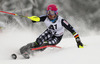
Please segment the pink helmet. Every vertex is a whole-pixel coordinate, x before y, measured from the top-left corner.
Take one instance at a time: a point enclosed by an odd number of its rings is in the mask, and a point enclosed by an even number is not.
[[[48,4],[47,11],[54,11],[56,15],[57,14],[58,14],[57,10],[58,10],[57,6],[54,4],[50,4],[49,6]]]

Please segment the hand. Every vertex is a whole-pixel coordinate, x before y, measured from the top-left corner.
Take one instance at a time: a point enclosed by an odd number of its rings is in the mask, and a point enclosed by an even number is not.
[[[32,20],[33,21],[39,22],[40,20],[40,18],[36,16],[32,16],[30,17],[26,17]]]
[[[79,37],[77,37],[76,40],[78,48],[83,48],[83,45]]]

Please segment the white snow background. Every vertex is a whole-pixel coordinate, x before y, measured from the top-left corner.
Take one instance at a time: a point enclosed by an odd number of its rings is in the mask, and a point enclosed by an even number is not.
[[[9,31],[11,32],[6,32],[0,33],[0,43],[1,41],[0,46],[0,64],[100,64],[100,41],[99,43],[100,36],[94,35],[92,34],[91,36],[81,37],[82,42],[87,46],[84,46],[84,48],[77,48],[75,40],[73,37],[67,38],[63,38],[59,45],[58,46],[62,47],[61,49],[55,48],[47,48],[45,51],[41,52],[34,53],[32,57],[32,54],[30,59],[24,59],[20,54],[19,56],[19,51],[20,47],[27,44],[28,43],[35,41],[35,39],[39,36],[34,33],[36,32],[28,31]],[[11,58],[11,54],[14,54],[12,53],[17,53],[18,57],[16,60],[15,60]]]
[[[91,31],[94,30],[95,32],[95,26],[99,27],[99,21],[96,21],[93,23],[92,24],[93,20],[100,18],[100,14],[99,0],[96,0],[92,2],[92,0],[87,2],[86,0],[86,2],[83,0],[79,1],[80,3],[80,7],[79,5],[77,8],[70,7],[71,3],[73,3],[73,5],[77,3],[78,2],[78,0],[75,1],[75,3],[74,2],[74,0],[49,0],[48,1],[36,0],[34,1],[38,1],[35,3],[31,1],[33,0],[29,0],[30,2],[30,3],[24,0],[1,0],[0,3],[0,10],[7,11],[20,14],[26,15],[26,12],[30,17],[32,13],[31,12],[34,7],[40,7],[40,5],[36,3],[39,2],[45,4],[43,8],[45,8],[48,4],[56,2],[54,3],[57,3],[58,1],[59,13],[64,17],[66,17],[69,22],[70,23],[71,23],[74,28],[75,26],[76,32],[78,29],[78,32],[80,36],[82,43],[86,45],[84,48],[77,48],[76,42],[74,38],[75,37],[66,37],[62,39],[58,46],[62,47],[61,49],[57,48],[47,48],[45,51],[41,52],[37,52],[32,55],[31,55],[30,59],[24,59],[19,53],[19,48],[31,42],[34,42],[39,35],[37,32],[38,32],[42,33],[42,29],[44,29],[43,24],[40,24],[34,25],[34,29],[32,25],[32,27],[34,30],[32,31],[27,29],[31,28],[25,27],[24,26],[24,21],[26,22],[25,24],[27,25],[30,24],[30,26],[33,24],[31,24],[30,20],[29,20],[25,21],[26,20],[26,18],[21,19],[21,18],[14,16],[16,17],[11,17],[14,19],[9,19],[8,17],[10,16],[3,15],[1,12],[0,17],[0,21],[4,22],[8,22],[6,23],[6,25],[2,27],[4,27],[10,31],[8,31],[0,32],[0,64],[100,64],[100,39],[100,32],[96,33]],[[81,18],[76,18],[69,16],[72,15],[77,16],[77,13],[78,15],[78,16],[82,16],[81,14],[83,14],[83,15],[84,18],[84,15],[87,15],[86,17],[90,20],[90,22],[81,20],[78,20]],[[44,14],[46,10],[42,10],[40,9],[42,8],[37,8],[35,12],[36,13],[32,15],[37,15]],[[11,54],[13,54],[13,53],[17,54],[17,57],[19,57],[15,60],[11,58]],[[16,30],[16,28],[17,24],[19,26],[18,29],[20,29],[20,27],[25,28],[26,30]],[[87,11],[92,10],[92,6],[94,11],[96,9],[96,10],[93,14],[91,11],[87,13]],[[83,11],[83,7],[85,6],[81,7],[81,5],[84,5],[86,4],[86,5]],[[8,24],[7,24],[8,23],[9,23],[12,22],[14,23]],[[76,12],[76,11],[80,11],[79,13]],[[27,24],[27,21],[30,22]],[[87,26],[84,25],[89,25],[89,27]],[[15,28],[15,29],[12,30],[12,28]],[[3,25],[1,22],[0,24]],[[67,34],[69,35],[71,35],[72,34]],[[87,4],[90,3],[90,5]],[[9,25],[9,27],[7,26],[7,25]],[[39,28],[41,30],[38,30]],[[38,5],[33,5],[36,4]],[[46,1],[46,3],[44,2]],[[91,14],[89,13],[91,12]],[[36,28],[37,30],[35,30]],[[97,30],[99,30],[98,28]],[[68,33],[64,33],[66,34]],[[84,32],[84,36],[83,34]],[[25,3],[27,4],[24,4]],[[59,4],[60,3],[62,4]],[[97,9],[98,8],[98,11]],[[89,29],[90,28],[92,29]]]

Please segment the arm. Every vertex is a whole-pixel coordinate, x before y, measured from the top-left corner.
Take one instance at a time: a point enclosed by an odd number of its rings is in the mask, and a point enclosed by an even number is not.
[[[74,29],[66,20],[62,19],[62,26],[63,26],[68,30],[71,32],[75,39],[77,43],[78,48],[83,48],[83,45],[81,41],[78,33],[76,33],[76,31]]]

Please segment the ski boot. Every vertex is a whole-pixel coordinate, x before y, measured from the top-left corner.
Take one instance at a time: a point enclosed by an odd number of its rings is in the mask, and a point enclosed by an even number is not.
[[[33,43],[30,43],[28,44],[27,45],[20,48],[20,52],[25,59],[29,59],[30,58],[29,54],[31,53],[31,49],[33,46],[32,47]]]
[[[26,52],[25,51],[22,55],[25,59],[29,59],[30,57],[28,53]]]

